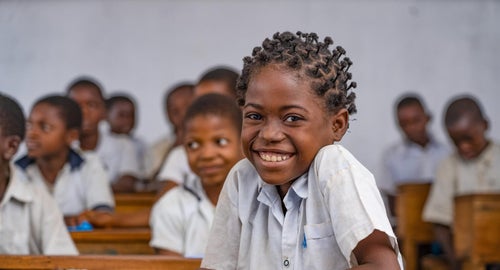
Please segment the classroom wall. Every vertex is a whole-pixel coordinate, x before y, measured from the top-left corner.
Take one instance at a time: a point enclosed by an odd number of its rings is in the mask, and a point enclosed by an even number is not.
[[[277,31],[316,31],[320,36],[331,35],[336,43],[344,46],[354,63],[351,70],[358,85],[357,114],[352,117],[350,132],[344,138],[343,143],[370,169],[377,175],[380,168],[379,161],[383,148],[400,137],[393,118],[393,103],[400,94],[408,90],[416,91],[424,97],[433,115],[432,131],[438,139],[447,140],[442,127],[443,107],[451,96],[462,93],[473,93],[482,101],[491,124],[490,136],[499,141],[500,119],[499,92],[500,76],[500,1],[401,1],[397,0],[357,1],[282,1],[272,0],[250,1],[206,0],[177,1],[133,0],[48,1],[0,0],[0,90],[17,98],[28,112],[33,101],[41,95],[55,91],[62,93],[68,83],[78,75],[90,75],[100,79],[108,94],[118,90],[129,90],[137,100],[140,108],[136,133],[151,143],[170,129],[163,116],[161,100],[166,88],[182,80],[195,80],[207,68],[220,63],[241,69],[241,59],[265,38]]]

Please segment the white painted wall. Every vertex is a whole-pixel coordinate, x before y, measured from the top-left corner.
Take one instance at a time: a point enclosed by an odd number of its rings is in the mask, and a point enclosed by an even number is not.
[[[205,69],[217,64],[225,64],[241,69],[241,59],[265,38],[277,31],[291,30],[316,31],[320,36],[331,35],[337,44],[343,45],[354,62],[352,71],[358,84],[357,114],[343,143],[376,175],[379,170],[379,159],[383,148],[400,137],[392,115],[393,101],[407,89],[421,93],[434,115],[432,130],[439,139],[447,140],[442,128],[442,107],[452,95],[468,92],[475,94],[483,103],[491,122],[490,136],[500,140],[500,92],[498,88],[500,84],[500,1],[400,1],[396,0],[376,1],[230,1],[226,0],[186,1],[123,0],[65,1],[10,1],[0,0],[0,90],[17,98],[28,112],[33,101],[42,95],[53,91],[61,92],[72,79],[79,75],[90,75],[100,79],[108,94],[119,89],[129,90],[137,99],[141,110],[137,133],[152,142],[169,129],[163,117],[161,103],[164,89],[181,80],[196,80]]]

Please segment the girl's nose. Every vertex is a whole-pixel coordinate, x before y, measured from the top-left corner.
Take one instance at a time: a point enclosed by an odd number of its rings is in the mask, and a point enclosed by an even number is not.
[[[269,142],[275,142],[283,140],[285,136],[282,129],[281,121],[277,120],[273,120],[271,121],[266,121],[266,122],[261,129],[259,133],[259,137]]]

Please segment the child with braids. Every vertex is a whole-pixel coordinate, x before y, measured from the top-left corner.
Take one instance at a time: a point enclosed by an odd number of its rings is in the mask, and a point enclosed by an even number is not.
[[[265,39],[262,46],[254,49],[251,57],[245,57],[243,70],[238,82],[238,102],[243,112],[242,145],[246,158],[235,165],[229,174],[219,198],[202,267],[208,269],[399,269],[403,266],[397,242],[388,220],[383,203],[372,174],[343,147],[333,143],[340,141],[348,128],[349,114],[356,112],[354,92],[349,91],[357,85],[349,81],[352,77],[348,70],[352,63],[341,47],[329,50],[334,41],[327,36],[322,43],[314,32],[309,34],[284,32],[275,34],[272,39]]]

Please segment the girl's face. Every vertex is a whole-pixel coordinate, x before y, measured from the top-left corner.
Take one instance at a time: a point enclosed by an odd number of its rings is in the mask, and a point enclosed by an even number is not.
[[[242,109],[244,118],[243,122],[242,139],[243,151],[246,156],[256,168],[260,176],[266,183],[280,186],[281,193],[285,194],[295,179],[306,172],[318,151],[324,146],[333,143],[335,138],[333,130],[334,116],[326,111],[324,100],[312,93],[309,80],[299,79],[294,72],[278,69],[272,66],[266,66],[253,76],[249,83],[245,98],[245,103]]]
[[[184,140],[189,164],[194,173],[199,176],[204,187],[213,186],[222,186],[226,177],[230,170],[243,156],[241,149],[239,130],[235,127],[233,122],[228,118],[215,115],[199,115],[189,120],[186,125]]]
[[[119,134],[130,134],[133,129],[135,125],[135,108],[133,104],[129,102],[124,101],[120,101],[115,103],[113,107],[108,111],[108,121],[112,132]]]
[[[98,132],[98,128],[99,122],[105,118],[105,107],[104,102],[100,96],[97,89],[87,86],[79,86],[72,89],[69,94],[69,97],[76,101],[79,105],[82,111],[83,122],[82,123],[82,134],[94,134]]]
[[[41,103],[34,106],[27,120],[26,129],[26,146],[28,151],[28,155],[33,158],[39,158],[56,156],[60,154],[64,154],[67,150],[68,146],[71,142],[65,122],[61,118],[59,109],[46,103]]]

